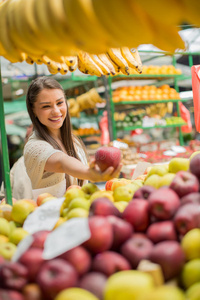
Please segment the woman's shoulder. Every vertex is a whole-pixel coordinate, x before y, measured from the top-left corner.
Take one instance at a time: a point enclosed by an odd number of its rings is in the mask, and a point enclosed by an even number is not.
[[[29,138],[24,148],[35,146],[36,146],[36,143],[38,147],[40,145],[42,146],[46,145],[44,146],[52,148],[54,147],[48,142],[44,140],[37,136],[35,132],[33,132],[31,136]]]

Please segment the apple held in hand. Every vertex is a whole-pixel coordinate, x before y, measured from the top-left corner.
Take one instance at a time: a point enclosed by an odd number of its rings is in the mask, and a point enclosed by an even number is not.
[[[199,182],[196,176],[189,172],[185,171],[180,171],[178,172],[177,172],[169,187],[175,191],[179,196],[180,197],[182,197],[186,195],[191,193],[198,192],[199,190]]]
[[[1,287],[9,289],[13,289],[16,290],[21,291],[28,281],[28,276],[27,278],[28,272],[28,271],[26,267],[21,264],[17,262],[11,262],[9,263],[5,263],[0,269],[0,283]]]
[[[134,270],[138,265],[140,261],[144,259],[148,259],[153,247],[153,243],[144,235],[140,234],[133,234],[121,247],[120,252],[131,264]]]
[[[106,170],[107,168],[112,166],[115,170],[117,168],[121,160],[121,150],[115,147],[107,147],[103,146],[98,149],[95,154],[95,160],[97,164],[102,172]]]
[[[154,243],[156,243],[167,240],[177,240],[177,235],[173,221],[169,221],[171,220],[168,221],[156,222],[150,225],[148,228],[146,233],[148,238]]]
[[[96,296],[99,300],[103,300],[104,298],[104,293],[105,285],[107,281],[107,276],[102,273],[92,271],[94,272],[90,272],[82,276],[79,282],[79,287],[83,289],[87,290]]]
[[[150,220],[149,215],[149,202],[143,199],[133,199],[135,200],[131,200],[127,206],[122,214],[122,218],[131,224],[136,232],[144,232],[147,228],[149,224]]]
[[[177,194],[171,189],[167,187],[162,187],[151,194],[148,199],[150,213],[159,220],[168,220],[172,218],[178,209],[180,205],[180,200]]]
[[[65,260],[57,258],[46,262],[43,264],[37,276],[37,282],[39,285],[42,291],[46,297],[53,300],[59,292],[67,288],[73,287],[77,285],[78,275],[78,274],[73,266]]]
[[[182,249],[180,244],[176,241],[164,241],[154,245],[149,257],[150,261],[151,261],[160,265],[162,269],[164,276],[165,280],[168,280],[178,276],[185,262],[185,257],[183,249]]]
[[[89,217],[89,226],[91,233],[91,237],[85,242],[83,244],[87,249],[93,253],[99,253],[110,249],[112,245],[113,241],[113,231],[112,226],[106,218],[107,217],[99,216],[93,216]]]

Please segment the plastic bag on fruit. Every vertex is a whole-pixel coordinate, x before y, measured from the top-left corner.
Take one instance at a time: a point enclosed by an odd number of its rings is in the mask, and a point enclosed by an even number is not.
[[[181,127],[182,132],[186,133],[190,133],[192,130],[192,125],[191,121],[190,114],[189,110],[180,102],[179,103],[180,114],[182,118],[187,124],[187,125]]]
[[[196,130],[199,132],[200,132],[200,96],[200,65],[195,65],[191,67],[192,77],[192,82],[193,98],[194,110],[194,114]]]

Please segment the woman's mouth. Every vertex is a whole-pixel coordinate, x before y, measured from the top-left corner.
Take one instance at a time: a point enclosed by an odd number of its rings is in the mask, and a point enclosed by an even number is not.
[[[58,116],[60,117],[49,118],[50,121],[55,122],[59,122],[61,120],[62,116]]]

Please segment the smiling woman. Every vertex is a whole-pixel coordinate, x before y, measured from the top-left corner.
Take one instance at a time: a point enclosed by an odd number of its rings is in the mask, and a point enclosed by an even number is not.
[[[76,137],[72,134],[70,117],[64,91],[59,83],[55,80],[49,77],[39,77],[32,82],[29,87],[26,100],[28,113],[33,124],[33,132],[25,146],[24,151],[24,160],[27,172],[32,184],[33,194],[35,200],[40,193],[48,192],[57,197],[63,196],[67,187],[73,184],[83,185],[84,180],[88,180],[96,182],[101,181],[105,181],[118,176],[122,165],[115,169],[110,167],[101,172],[94,160],[88,167],[87,157],[83,143]]]

